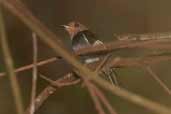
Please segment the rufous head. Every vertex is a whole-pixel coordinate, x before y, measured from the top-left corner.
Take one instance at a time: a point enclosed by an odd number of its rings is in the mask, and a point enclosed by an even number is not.
[[[71,39],[79,32],[86,30],[87,30],[87,27],[78,22],[74,21],[70,22],[70,23],[66,25],[62,25],[69,34]]]

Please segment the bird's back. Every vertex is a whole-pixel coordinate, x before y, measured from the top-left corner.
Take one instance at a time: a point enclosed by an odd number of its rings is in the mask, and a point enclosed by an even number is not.
[[[85,30],[85,31],[78,32],[74,37],[72,41],[72,46],[74,51],[76,51],[82,48],[83,48],[93,45],[97,40],[96,36],[91,32],[89,30]]]

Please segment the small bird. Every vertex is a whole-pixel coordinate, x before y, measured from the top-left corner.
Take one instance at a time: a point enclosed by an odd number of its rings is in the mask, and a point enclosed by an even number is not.
[[[94,34],[90,31],[89,31],[87,27],[82,24],[78,22],[73,21],[66,25],[62,25],[69,34],[70,37],[72,42],[72,47],[74,51],[76,51],[89,46],[103,45],[103,42],[97,39],[95,35],[96,34]],[[86,57],[85,55],[84,63],[89,64],[87,63],[92,63],[100,60],[100,58],[99,57],[95,57],[91,58],[90,56]]]
[[[91,46],[103,45],[104,47],[105,49],[105,47],[102,41],[101,41],[97,38],[95,34],[94,34],[85,26],[79,22],[73,21],[71,22],[70,23],[66,25],[62,25],[69,34],[70,38],[72,42],[72,49],[75,51],[79,50],[86,47]],[[82,61],[83,61],[84,64],[87,64],[99,61],[100,59],[100,57],[98,57],[87,55],[89,56],[84,56]],[[114,76],[109,76],[109,78],[112,83],[112,84],[116,83],[116,79],[114,78],[112,77]],[[111,75],[111,72],[110,73]]]

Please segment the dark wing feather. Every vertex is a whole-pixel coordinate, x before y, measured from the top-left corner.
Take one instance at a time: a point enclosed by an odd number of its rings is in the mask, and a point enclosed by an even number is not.
[[[92,31],[86,30],[81,32],[87,37],[87,38],[90,44],[93,44],[98,40],[94,33],[90,32]]]
[[[88,30],[84,30],[86,31],[82,31],[76,34],[73,38],[72,42],[72,46],[75,51],[81,49],[79,48],[84,48],[93,44],[97,41],[97,40],[94,34]],[[88,42],[84,39],[86,38],[88,41]]]

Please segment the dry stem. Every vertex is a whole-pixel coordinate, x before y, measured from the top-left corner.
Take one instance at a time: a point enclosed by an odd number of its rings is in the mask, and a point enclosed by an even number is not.
[[[14,65],[13,61],[9,47],[6,34],[5,27],[4,23],[5,23],[3,19],[2,10],[0,6],[0,38],[1,46],[4,58],[6,70],[9,78],[9,80],[11,84],[12,91],[14,98],[16,109],[18,114],[23,114],[23,104],[21,95],[19,85],[17,80],[16,75],[14,71]]]
[[[45,76],[41,74],[40,73],[40,77],[50,83],[51,84],[46,87],[45,88],[37,97],[34,102],[35,104],[35,111],[36,111],[40,108],[50,95],[51,95],[55,92],[56,92],[57,89],[60,88],[64,87],[78,84],[80,81],[80,79],[79,79],[72,81],[63,81],[63,77],[59,79],[58,79],[55,81],[50,80],[50,79]],[[30,112],[31,104],[26,110],[25,114],[30,114]]]
[[[163,81],[154,73],[150,66],[146,66],[148,67],[145,67],[148,72],[153,79],[155,79],[164,90],[165,91],[170,95],[171,95],[171,91]]]
[[[34,114],[35,110],[35,102],[37,87],[37,76],[38,72],[37,65],[38,51],[37,38],[35,33],[32,33],[33,43],[33,68],[32,75],[33,73],[32,78],[32,84],[31,99],[31,103],[30,101],[31,105],[30,110],[30,114]]]

